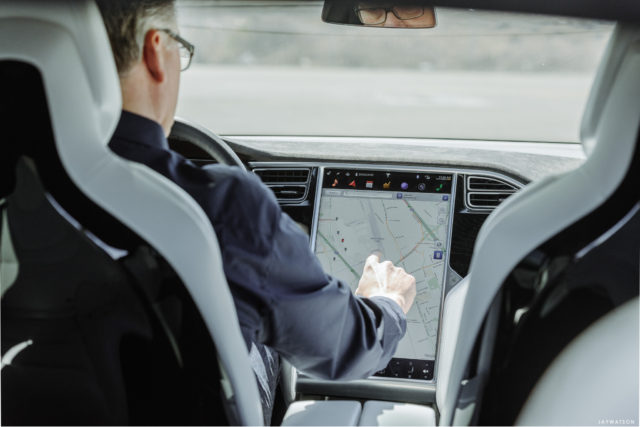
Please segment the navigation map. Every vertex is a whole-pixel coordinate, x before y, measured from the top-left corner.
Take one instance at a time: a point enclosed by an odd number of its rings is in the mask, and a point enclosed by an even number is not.
[[[450,209],[450,196],[441,194],[409,193],[323,189],[320,207],[315,251],[326,271],[349,284],[352,290],[356,290],[367,257],[376,251],[382,253],[381,260],[390,260],[397,266],[401,266],[416,279],[417,293],[415,302],[407,316],[407,333],[400,342],[394,357],[401,358],[429,360],[435,360],[437,335],[445,267]]]

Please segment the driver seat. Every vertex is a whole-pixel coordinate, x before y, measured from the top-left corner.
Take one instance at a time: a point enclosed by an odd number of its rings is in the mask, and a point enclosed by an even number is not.
[[[191,377],[215,375],[221,384],[228,423],[262,425],[262,414],[257,386],[225,277],[216,238],[208,219],[194,200],[170,181],[142,165],[125,161],[109,151],[107,144],[119,118],[121,105],[119,83],[108,40],[97,8],[91,0],[73,1],[6,1],[0,4],[0,75],[4,87],[0,113],[10,119],[0,152],[1,248],[0,279],[2,290],[2,422],[13,424],[193,424],[190,413],[173,412],[176,418],[151,417],[165,412],[164,405],[175,405],[174,397],[191,397],[193,383],[180,381],[189,373]],[[206,409],[217,404],[207,399],[198,403]],[[175,304],[168,297],[178,296],[185,305]],[[190,332],[188,339],[178,336],[178,330]],[[153,390],[151,384],[164,384],[164,388]],[[192,308],[192,316],[180,311]],[[185,321],[177,328],[175,318]]]

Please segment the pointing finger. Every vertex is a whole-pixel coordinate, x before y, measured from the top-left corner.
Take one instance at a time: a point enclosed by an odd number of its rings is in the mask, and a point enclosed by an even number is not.
[[[374,253],[373,252],[366,260],[366,266],[372,267],[376,264],[379,263],[379,258],[378,254]]]

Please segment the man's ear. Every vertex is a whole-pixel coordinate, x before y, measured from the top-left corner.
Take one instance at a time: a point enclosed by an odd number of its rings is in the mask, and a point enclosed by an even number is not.
[[[165,77],[163,56],[160,50],[164,48],[161,44],[161,35],[159,31],[155,30],[149,30],[145,35],[143,49],[143,62],[150,74],[156,82],[160,83],[164,81]]]

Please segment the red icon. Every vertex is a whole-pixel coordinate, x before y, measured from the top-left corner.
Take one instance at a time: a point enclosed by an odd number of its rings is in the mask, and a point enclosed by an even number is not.
[[[350,187],[354,187],[355,189],[356,185],[356,181],[354,180],[352,181],[348,184]]]
[[[369,180],[367,181],[366,182],[366,188],[368,189],[372,189],[373,187],[374,182]]]

